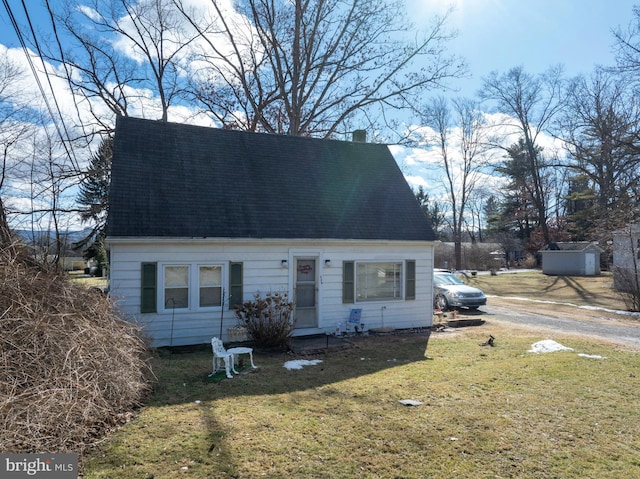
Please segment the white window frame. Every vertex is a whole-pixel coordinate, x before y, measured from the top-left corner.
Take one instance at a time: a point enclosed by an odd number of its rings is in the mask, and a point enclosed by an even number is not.
[[[161,309],[164,311],[189,311],[191,304],[190,295],[191,297],[191,270],[188,264],[163,264],[161,270],[161,283],[162,281],[161,289],[162,293],[161,304]],[[171,287],[165,285],[166,275],[167,268],[187,268],[187,307],[176,307],[168,303],[169,299],[167,299],[167,289]]]
[[[405,291],[404,285],[406,283],[404,278],[406,274],[404,260],[378,260],[374,261],[355,261],[354,282],[354,297],[355,303],[389,301],[404,301]],[[359,272],[361,267],[373,266],[376,265],[393,265],[394,269],[391,273],[393,276],[393,282],[397,283],[392,285],[393,293],[393,297],[382,297],[378,296],[370,297],[366,292],[370,290],[375,291],[375,287],[369,288],[365,285],[361,285]],[[399,268],[399,275],[397,275],[397,270],[394,268]],[[365,274],[364,277],[366,279],[370,276]],[[386,276],[390,270],[385,270]]]
[[[224,307],[225,301],[225,285],[227,281],[228,267],[227,263],[213,262],[167,262],[158,264],[160,272],[159,277],[159,311],[164,313],[171,312],[198,312],[219,311]],[[166,303],[165,271],[167,267],[186,267],[188,270],[188,306],[185,308],[173,308]],[[200,307],[200,271],[201,267],[219,267],[221,271],[220,296],[221,300],[221,305]]]
[[[216,308],[220,309],[224,304],[224,275],[225,269],[223,265],[219,264],[197,264],[197,273],[198,281],[197,288],[195,287],[193,288],[197,290],[195,294],[197,302],[194,304],[198,310],[213,310]],[[200,306],[200,301],[201,291],[203,287],[213,287],[210,285],[204,285],[200,284],[200,274],[201,268],[220,268],[220,285],[213,285],[214,288],[220,288],[220,304],[212,306]]]

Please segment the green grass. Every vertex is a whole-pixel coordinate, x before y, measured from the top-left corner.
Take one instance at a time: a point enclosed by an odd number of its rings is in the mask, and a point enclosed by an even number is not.
[[[257,354],[259,369],[217,383],[207,379],[211,358],[208,351],[159,356],[154,359],[157,381],[152,396],[133,421],[118,430],[85,460],[86,478],[223,478],[289,478],[486,478],[507,477],[530,478],[603,478],[640,477],[640,408],[637,398],[640,357],[637,353],[570,338],[553,337],[576,351],[536,355],[527,352],[533,342],[545,338],[531,333],[517,332],[489,323],[453,333],[414,334],[361,338],[352,349],[327,353],[321,364],[290,372],[282,366],[289,356]],[[402,399],[418,399],[423,405],[409,408],[398,403]],[[490,334],[496,337],[496,348],[479,346]],[[578,357],[578,352],[607,356],[601,360]]]

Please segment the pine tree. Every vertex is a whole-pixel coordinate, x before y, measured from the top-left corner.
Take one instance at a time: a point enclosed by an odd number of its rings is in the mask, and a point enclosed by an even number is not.
[[[82,207],[80,217],[83,223],[93,222],[93,227],[87,236],[74,245],[83,252],[85,259],[97,258],[98,268],[96,274],[100,275],[107,262],[107,256],[104,246],[104,242],[109,201],[108,202],[112,153],[112,138],[108,137],[102,141],[96,154],[91,158],[88,169],[80,184],[80,190],[77,201]]]

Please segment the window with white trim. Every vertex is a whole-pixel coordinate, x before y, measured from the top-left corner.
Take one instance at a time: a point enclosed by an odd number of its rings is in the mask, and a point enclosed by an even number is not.
[[[164,309],[189,309],[189,266],[185,265],[170,265],[164,266]]]
[[[217,308],[221,307],[223,302],[223,292],[224,270],[223,265],[209,264],[163,264],[162,289],[163,293],[162,304],[164,310],[193,310]]]
[[[222,306],[222,266],[206,265],[208,266],[199,266],[199,308]]]
[[[364,262],[360,262],[356,264],[356,301],[403,300],[403,262],[372,263]]]

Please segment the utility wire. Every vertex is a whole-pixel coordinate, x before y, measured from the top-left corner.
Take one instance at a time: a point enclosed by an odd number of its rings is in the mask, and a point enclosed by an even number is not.
[[[8,0],[2,0],[4,6],[24,53],[48,112],[53,122],[55,128],[64,148],[74,167],[78,171],[80,171],[73,150],[70,151],[57,121],[55,120],[56,116],[43,87],[25,41],[24,37]],[[23,0],[22,3],[34,40],[38,52],[43,63],[44,71],[58,111],[58,115],[67,135],[67,138],[70,138],[55,95],[53,89],[46,67],[42,58],[42,54],[28,13],[26,5]]]
[[[71,93],[79,124],[83,133],[83,138],[88,138],[87,134],[77,101],[76,96],[73,91],[73,87],[71,79],[71,75],[59,37],[54,14],[49,0],[44,0],[49,14],[54,35],[60,55],[61,63],[64,68],[67,82]]]
[[[42,64],[44,73],[59,117],[66,136],[66,141],[57,122],[55,121],[54,116],[41,86],[40,89],[44,98],[53,121],[57,132],[62,142],[64,148],[76,171],[80,172],[79,164],[75,155],[75,151],[71,143],[71,137],[68,130],[57,99],[46,64],[45,64],[42,51],[37,37],[26,5],[25,0],[22,0],[22,4],[35,46]],[[69,141],[69,145],[65,142]]]

